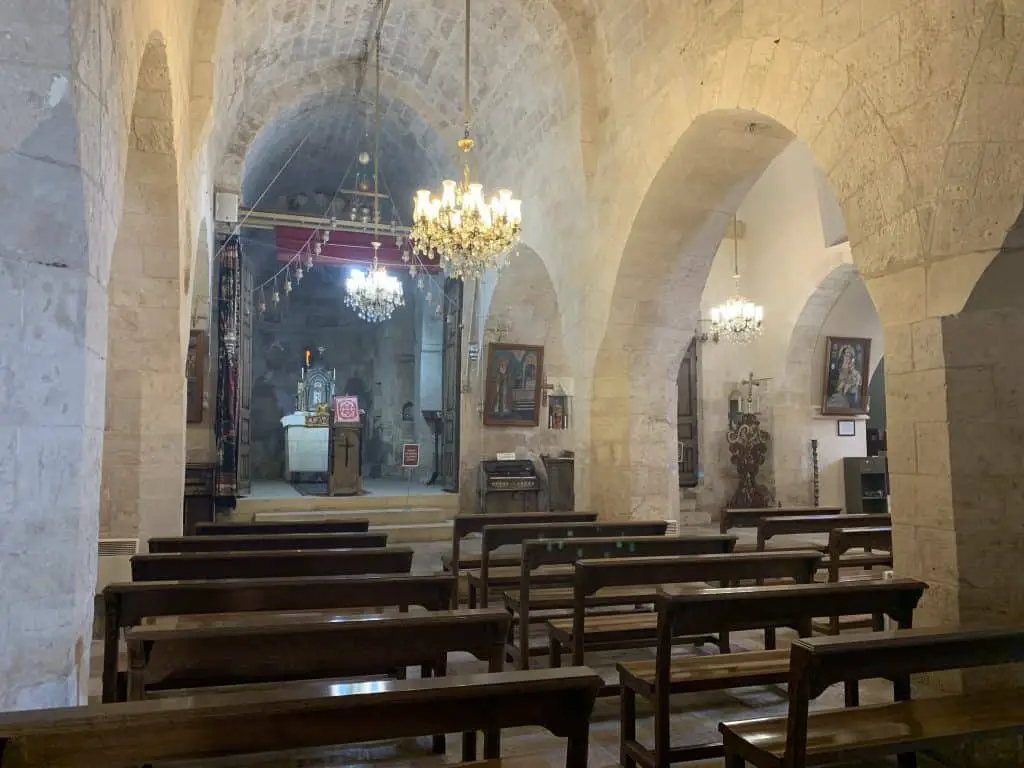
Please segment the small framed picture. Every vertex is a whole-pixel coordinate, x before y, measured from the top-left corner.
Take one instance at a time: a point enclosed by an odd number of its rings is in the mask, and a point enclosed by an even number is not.
[[[851,419],[847,420],[845,419],[837,420],[837,436],[844,437],[852,437],[856,435],[856,421]]]

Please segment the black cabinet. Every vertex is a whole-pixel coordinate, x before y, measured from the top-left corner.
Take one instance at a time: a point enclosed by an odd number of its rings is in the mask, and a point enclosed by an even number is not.
[[[216,468],[214,464],[208,464],[186,463],[183,505],[183,535],[194,535],[196,524],[202,522],[213,522],[215,517],[215,472]]]
[[[889,488],[886,456],[876,456],[874,457],[847,457],[843,459],[845,492],[845,510],[847,514],[869,514],[874,513],[883,514],[888,513],[888,504]]]

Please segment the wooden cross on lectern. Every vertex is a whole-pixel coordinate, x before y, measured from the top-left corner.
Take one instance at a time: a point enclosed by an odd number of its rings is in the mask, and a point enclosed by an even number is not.
[[[541,387],[542,391],[542,405],[547,407],[548,401],[548,396],[549,392],[555,389],[555,385],[549,383],[546,372],[543,377],[543,382]]]

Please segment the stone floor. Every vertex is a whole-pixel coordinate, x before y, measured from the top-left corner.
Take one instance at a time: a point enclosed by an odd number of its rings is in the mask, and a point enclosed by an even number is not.
[[[393,768],[425,768],[459,764],[459,738],[450,736],[446,755],[430,755],[430,738],[412,739],[314,753],[250,757],[202,763],[206,765],[243,766],[257,768],[333,768],[378,765]],[[782,714],[786,708],[785,690],[780,687],[760,687],[705,694],[674,697],[672,731],[674,744],[695,743],[715,739],[719,721]],[[564,765],[564,743],[538,727],[507,730],[503,733],[502,753],[511,768],[546,768]],[[592,721],[589,765],[595,768],[618,766],[618,698],[598,700]],[[615,679],[615,662],[619,659],[653,657],[651,649],[590,654],[587,663],[609,681]],[[414,571],[431,572],[440,570],[440,557],[451,545],[430,543],[415,545]],[[870,681],[862,687],[862,702],[867,703],[891,701],[891,688],[879,682]],[[453,654],[450,660],[450,673],[484,670],[483,664],[464,654]],[[734,648],[762,648],[760,633],[741,633],[734,636]],[[98,642],[93,644],[91,694],[98,695],[101,652]],[[641,738],[651,743],[653,719],[641,704],[638,731]],[[817,701],[818,706],[833,707],[842,705],[842,690],[838,687],[830,690]],[[780,630],[779,643],[787,642],[795,635]],[[696,764],[703,768],[721,765],[720,760]],[[679,653],[699,653],[693,648],[680,648]],[[886,762],[872,765],[896,765]]]

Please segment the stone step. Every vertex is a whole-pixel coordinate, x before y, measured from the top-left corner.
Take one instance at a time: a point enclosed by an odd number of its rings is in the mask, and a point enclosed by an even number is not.
[[[237,516],[250,518],[268,513],[329,512],[333,513],[344,512],[360,513],[368,510],[402,508],[427,508],[448,510],[452,516],[458,512],[459,498],[457,494],[434,493],[430,494],[390,495],[377,495],[371,494],[349,497],[303,496],[295,496],[264,498],[243,498],[238,501],[236,511]]]

